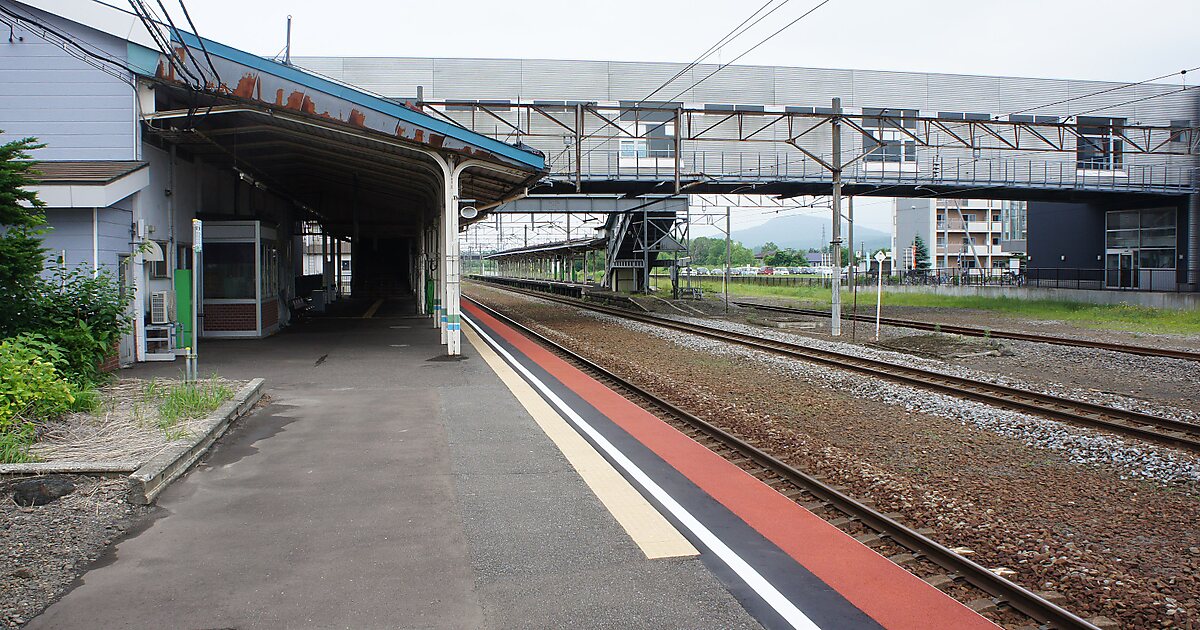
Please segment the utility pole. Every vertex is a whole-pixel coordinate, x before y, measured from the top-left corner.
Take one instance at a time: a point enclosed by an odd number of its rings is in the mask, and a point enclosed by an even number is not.
[[[726,238],[726,261],[724,279],[724,290],[725,312],[728,315],[729,307],[729,293],[731,254],[731,207],[726,205],[726,228],[725,232]]]
[[[833,167],[832,204],[832,228],[831,251],[833,266],[831,286],[832,293],[831,328],[831,336],[841,336],[841,245],[840,234],[842,181],[841,130],[840,118],[841,110],[840,98],[834,98],[832,102],[833,116],[831,120],[832,130],[832,163]]]
[[[284,64],[290,66],[291,32],[292,16],[288,14],[287,19],[286,36],[285,53]]]
[[[854,218],[854,206],[853,201],[854,197],[852,195],[847,197],[848,209],[848,238],[849,264],[850,274],[848,280],[850,286],[856,290],[857,286],[857,254],[855,249],[854,230],[855,223]]]

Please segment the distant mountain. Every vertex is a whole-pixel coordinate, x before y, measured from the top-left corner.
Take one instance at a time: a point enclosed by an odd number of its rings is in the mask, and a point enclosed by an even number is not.
[[[732,238],[747,247],[755,250],[768,242],[772,242],[782,248],[805,249],[826,246],[831,236],[831,222],[828,218],[806,215],[776,216],[763,224],[753,227],[733,231]],[[855,230],[855,248],[870,251],[877,249],[890,247],[890,234],[879,230],[858,226]],[[847,242],[847,235],[842,233],[843,244]],[[843,230],[849,227],[843,223]]]

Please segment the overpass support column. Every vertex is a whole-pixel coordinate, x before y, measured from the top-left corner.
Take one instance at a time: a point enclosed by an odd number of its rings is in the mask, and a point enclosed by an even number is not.
[[[1192,291],[1200,291],[1200,193],[1194,193],[1189,196],[1188,227],[1187,268],[1187,281]],[[1200,180],[1200,172],[1195,176]]]

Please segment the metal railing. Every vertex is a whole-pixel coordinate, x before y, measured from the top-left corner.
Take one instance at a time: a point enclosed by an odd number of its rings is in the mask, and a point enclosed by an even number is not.
[[[942,268],[904,271],[884,276],[884,286],[920,286],[935,287],[980,286],[1159,292],[1180,292],[1184,290],[1175,270],[1157,269],[1116,270],[1075,268],[1028,268],[1021,271],[995,268],[990,269]],[[829,273],[802,273],[783,275],[730,275],[730,282],[763,286],[832,287]],[[875,286],[878,276],[873,270],[843,273],[842,287],[854,284]],[[693,280],[719,280],[723,277],[721,269],[706,275],[690,274]]]
[[[1060,160],[1044,161],[1014,158],[943,158],[934,156],[910,162],[875,162],[860,160],[843,170],[843,181],[879,185],[932,185],[968,188],[1014,188],[1181,194],[1192,191],[1194,166],[1161,164],[1127,164],[1114,171],[1080,170],[1072,154]],[[770,181],[801,183],[828,183],[832,181],[829,171],[817,162],[798,153],[770,153],[759,151],[682,151],[679,168],[683,180],[705,179],[714,182],[744,183]],[[671,180],[675,174],[674,157],[621,158],[618,150],[586,150],[580,164],[583,180]],[[569,151],[550,158],[549,167],[553,176],[570,179],[575,177],[576,161]]]

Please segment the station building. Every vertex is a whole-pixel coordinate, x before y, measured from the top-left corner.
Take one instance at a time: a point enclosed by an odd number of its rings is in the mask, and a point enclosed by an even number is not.
[[[348,85],[138,18],[131,12],[87,0],[0,0],[0,24],[12,34],[0,46],[0,143],[31,136],[45,145],[31,156],[39,162],[35,190],[47,206],[49,257],[64,265],[112,273],[132,295],[134,331],[120,344],[120,361],[171,360],[193,342],[192,309],[196,308],[200,337],[263,337],[287,324],[297,298],[314,289],[333,299],[340,262],[337,243],[353,242],[356,259],[353,284],[416,293],[416,309],[434,316],[449,354],[458,354],[458,235],[461,205],[469,202],[483,209],[520,195],[543,174],[544,158],[537,152],[490,138]],[[306,275],[305,258],[314,246],[304,226],[319,224],[322,271]],[[193,280],[199,299],[190,302]]]

